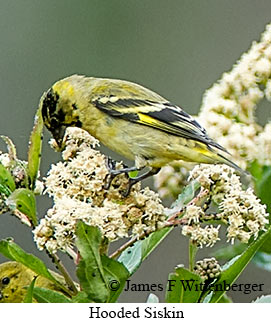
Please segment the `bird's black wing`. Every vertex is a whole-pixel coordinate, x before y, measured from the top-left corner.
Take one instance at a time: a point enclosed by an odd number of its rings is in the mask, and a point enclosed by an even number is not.
[[[207,145],[211,148],[211,146],[215,147],[223,151],[227,151],[224,148],[212,140],[207,134],[206,130],[192,117],[181,108],[168,102],[157,102],[132,98],[127,98],[121,99],[114,96],[104,97],[106,96],[93,99],[92,102],[96,108],[113,117],[124,119],[131,122],[145,125],[157,129],[173,135],[182,137],[186,139],[190,139],[201,142]]]

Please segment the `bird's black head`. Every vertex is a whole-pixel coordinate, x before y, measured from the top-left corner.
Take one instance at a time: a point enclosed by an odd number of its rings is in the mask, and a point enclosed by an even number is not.
[[[48,130],[51,132],[59,147],[61,147],[66,128],[70,126],[76,126],[80,128],[81,124],[74,112],[77,108],[75,104],[70,101],[69,98],[62,98],[59,93],[52,88],[51,88],[43,95],[42,99],[42,105],[41,109],[43,121]]]

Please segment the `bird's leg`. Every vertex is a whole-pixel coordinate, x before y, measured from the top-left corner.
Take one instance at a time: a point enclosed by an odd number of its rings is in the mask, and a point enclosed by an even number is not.
[[[132,171],[137,171],[141,170],[134,166],[132,167],[128,167],[117,170],[115,168],[116,164],[117,163],[110,158],[108,156],[106,159],[106,166],[109,172],[106,179],[106,183],[104,187],[105,189],[109,189],[114,178],[120,174],[124,173],[127,174]]]
[[[152,168],[147,172],[134,178],[129,178],[128,188],[127,189],[124,193],[123,196],[126,197],[128,196],[131,190],[132,186],[139,182],[140,181],[149,177],[150,176],[157,174],[160,170],[160,168]]]

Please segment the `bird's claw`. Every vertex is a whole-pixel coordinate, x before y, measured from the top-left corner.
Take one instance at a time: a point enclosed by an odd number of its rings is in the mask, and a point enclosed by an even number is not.
[[[152,169],[148,172],[142,175],[132,178],[130,178],[128,173],[132,171],[137,171],[141,170],[135,167],[130,167],[130,168],[125,165],[124,164],[122,169],[116,169],[116,162],[111,159],[111,158],[107,157],[106,160],[106,166],[108,170],[108,173],[106,177],[105,182],[104,189],[108,190],[110,187],[115,177],[121,174],[125,174],[128,178],[129,179],[127,188],[122,194],[122,196],[126,198],[130,193],[132,186],[151,175],[155,174],[160,170],[158,169]]]
[[[124,169],[119,169],[121,170],[116,169],[116,166],[117,162],[108,157],[106,157],[106,165],[108,172],[105,179],[104,189],[108,190],[110,187],[115,177],[123,173],[127,175],[129,177],[125,170],[126,167],[127,169],[127,166],[123,165],[124,167]],[[129,192],[128,193],[129,195]]]

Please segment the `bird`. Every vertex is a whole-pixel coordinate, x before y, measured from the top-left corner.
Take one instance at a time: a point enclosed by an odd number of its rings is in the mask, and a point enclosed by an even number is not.
[[[27,288],[31,283],[33,279],[37,276],[33,271],[22,264],[18,262],[14,261],[9,261],[0,264],[0,303],[21,303],[23,302],[27,292]],[[66,292],[57,285],[48,279],[42,276],[38,276],[34,286],[50,289],[64,294]],[[51,274],[57,279],[64,284],[65,280],[62,276],[56,273],[51,271]]]
[[[150,176],[158,173],[162,167],[173,161],[180,160],[197,163],[218,164],[226,164],[234,168],[240,173],[245,172],[231,160],[231,156],[226,149],[209,137],[206,130],[190,115],[179,106],[173,103],[151,90],[133,82],[115,79],[90,77],[82,75],[72,75],[54,83],[41,98],[41,111],[44,124],[52,134],[58,146],[62,146],[66,128],[73,126],[81,128],[85,130],[107,147],[130,160],[134,161],[134,166],[116,170],[109,166],[111,179],[120,174],[135,171],[139,172],[145,168],[149,168],[146,172],[135,177],[130,177],[126,196],[134,184]]]

